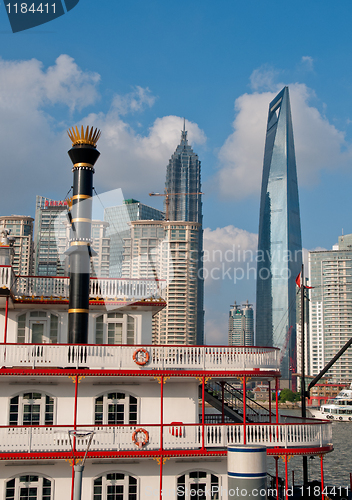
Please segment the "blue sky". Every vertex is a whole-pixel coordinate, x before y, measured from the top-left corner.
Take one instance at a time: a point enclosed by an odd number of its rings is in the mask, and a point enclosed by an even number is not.
[[[148,198],[148,191],[162,191],[168,159],[179,142],[182,117],[186,117],[190,141],[201,159],[204,201],[205,248],[225,251],[234,247],[255,250],[259,213],[259,200],[266,117],[270,100],[286,84],[290,89],[299,183],[303,244],[305,248],[331,248],[341,231],[351,234],[352,126],[351,3],[347,0],[335,2],[325,0],[285,2],[270,0],[225,1],[211,2],[207,0],[151,1],[81,0],[76,7],[60,18],[37,28],[13,34],[2,2],[0,8],[0,138],[2,184],[1,215],[20,213],[34,215],[35,194],[39,194],[57,199],[64,198],[71,184],[71,166],[66,152],[70,146],[65,130],[72,125],[82,123],[100,126],[103,134],[99,144],[101,155],[96,170],[95,184],[99,193],[120,187],[124,194],[161,209],[161,200]],[[206,281],[206,327],[208,341],[226,342],[228,308],[232,302],[255,301],[255,281],[251,278],[238,279],[236,284],[226,275],[224,279]],[[208,270],[221,265],[216,259],[209,259]]]

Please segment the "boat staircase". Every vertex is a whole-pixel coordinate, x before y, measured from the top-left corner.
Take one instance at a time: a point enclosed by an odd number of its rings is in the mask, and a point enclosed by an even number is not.
[[[211,381],[206,384],[204,389],[204,398],[207,403],[220,412],[220,414],[205,414],[205,423],[217,423],[224,419],[224,422],[243,423],[243,391],[224,381]],[[246,413],[246,420],[248,423],[263,422],[270,422],[270,413],[268,409],[246,395],[245,401]],[[199,395],[202,396],[202,386],[199,387]]]

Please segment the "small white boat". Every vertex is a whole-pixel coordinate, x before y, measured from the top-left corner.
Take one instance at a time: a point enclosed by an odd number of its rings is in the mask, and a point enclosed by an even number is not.
[[[321,405],[319,409],[308,409],[312,417],[325,420],[347,421],[352,422],[352,383],[348,389],[344,389],[334,398],[327,401],[327,403]]]

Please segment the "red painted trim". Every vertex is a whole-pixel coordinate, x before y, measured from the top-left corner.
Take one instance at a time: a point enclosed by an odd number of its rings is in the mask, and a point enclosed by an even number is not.
[[[87,457],[89,459],[114,458],[135,458],[170,457],[170,458],[200,456],[227,456],[227,449],[217,450],[200,449],[198,450],[163,450],[162,453],[158,450],[152,451],[145,451],[141,450],[131,451],[101,451],[89,451]],[[39,452],[37,453],[0,453],[0,460],[46,460],[50,459],[54,460],[67,460],[72,459],[72,452]],[[327,453],[333,451],[333,445],[320,448],[277,448],[271,449],[267,448],[267,455],[273,456],[292,455],[318,455]],[[84,452],[76,452],[76,458],[83,458],[85,454]]]
[[[164,378],[162,375],[160,379],[161,384],[160,395],[161,400],[160,409],[160,451],[164,450],[163,449],[163,394]]]
[[[205,450],[205,378],[203,375],[202,380],[202,450]]]
[[[290,448],[279,448],[281,447],[273,448],[267,448],[267,455],[273,456],[296,455],[316,455],[328,453],[333,451],[333,445],[329,445],[324,447],[308,448],[304,447]]]
[[[280,372],[271,372],[265,371],[261,372],[245,371],[247,372],[238,371],[208,370],[206,371],[201,368],[196,370],[182,370],[184,369],[170,370],[166,369],[162,370],[155,369],[151,370],[142,367],[138,370],[121,370],[78,368],[80,369],[70,368],[34,368],[8,368],[2,367],[0,370],[0,375],[29,376],[47,376],[51,375],[60,376],[74,376],[77,374],[86,376],[137,376],[152,377],[157,376],[180,377],[211,377],[209,378],[219,377],[224,378],[245,376],[254,378],[259,377],[281,377]]]
[[[278,400],[279,382],[277,377],[275,381],[275,385],[276,403],[276,424],[280,423],[279,422],[279,411],[278,404]]]
[[[224,381],[221,381],[222,395],[222,419],[221,423],[224,424],[225,421],[224,416]]]
[[[246,376],[244,376],[243,379],[243,433],[244,445],[246,445]]]
[[[160,456],[160,493],[159,500],[162,500],[163,493],[162,493],[163,475],[163,458],[164,457]]]
[[[168,304],[164,301],[153,302],[145,301],[126,301],[120,300],[116,301],[112,300],[100,300],[90,299],[89,302],[90,305],[99,305],[103,306],[110,305],[121,305],[128,306],[126,305],[141,306],[148,306],[152,307],[159,306],[165,306]],[[20,298],[14,297],[13,301],[19,304],[46,304],[51,305],[56,304],[68,305],[69,301],[68,299],[63,299],[57,298],[57,300],[53,299],[42,299],[39,296],[35,298],[30,297],[26,298]]]

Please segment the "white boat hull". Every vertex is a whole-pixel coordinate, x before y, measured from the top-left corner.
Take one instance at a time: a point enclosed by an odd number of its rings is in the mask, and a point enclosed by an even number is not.
[[[351,422],[352,424],[352,415],[335,414],[323,412],[319,409],[309,409],[309,412],[313,418],[316,418],[322,420],[328,420],[340,422]]]

